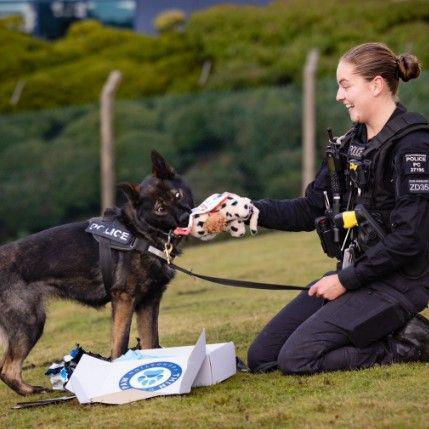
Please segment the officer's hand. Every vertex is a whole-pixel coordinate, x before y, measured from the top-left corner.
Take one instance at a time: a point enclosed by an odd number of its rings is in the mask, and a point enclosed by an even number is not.
[[[308,292],[309,296],[314,296],[321,297],[328,300],[333,300],[337,298],[343,294],[347,291],[340,282],[337,274],[334,274],[323,277],[318,281],[310,288]]]

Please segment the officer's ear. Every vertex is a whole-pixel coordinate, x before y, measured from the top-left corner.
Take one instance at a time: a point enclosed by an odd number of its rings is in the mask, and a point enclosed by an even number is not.
[[[371,86],[371,90],[373,97],[377,97],[381,94],[382,94],[386,87],[386,82],[384,78],[378,75],[373,78],[373,79],[370,84]]]
[[[118,189],[125,195],[128,200],[133,206],[137,205],[139,201],[140,191],[140,185],[138,184],[134,184],[127,182],[123,182],[119,184],[118,185]]]

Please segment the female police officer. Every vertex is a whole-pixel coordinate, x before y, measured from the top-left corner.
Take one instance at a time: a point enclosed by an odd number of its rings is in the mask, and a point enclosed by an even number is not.
[[[366,43],[350,50],[340,60],[337,70],[338,91],[336,99],[345,106],[355,126],[335,144],[338,151],[337,165],[341,211],[350,210],[360,203],[385,233],[380,237],[370,229],[362,230],[357,226],[345,238],[344,246],[355,252],[355,258],[349,264],[313,283],[308,292],[303,292],[279,312],[255,339],[248,352],[248,363],[251,371],[266,371],[278,368],[284,373],[313,373],[325,371],[368,367],[377,363],[383,364],[429,359],[429,324],[425,318],[414,316],[426,307],[429,299],[429,125],[421,115],[409,113],[396,99],[399,79],[406,81],[418,77],[421,68],[417,58],[409,54],[397,56],[385,45],[378,43]],[[290,200],[274,200],[266,199],[254,202],[260,211],[259,225],[270,228],[291,231],[314,230],[316,219],[324,214],[327,207],[332,206],[334,189],[326,161],[313,181],[308,187],[304,197]],[[399,334],[398,329],[405,326]]]

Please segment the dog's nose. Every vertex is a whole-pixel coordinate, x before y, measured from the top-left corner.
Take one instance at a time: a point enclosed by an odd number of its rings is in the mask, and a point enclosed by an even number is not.
[[[179,225],[183,227],[184,227],[188,226],[189,218],[190,214],[188,213],[182,213],[179,218]]]

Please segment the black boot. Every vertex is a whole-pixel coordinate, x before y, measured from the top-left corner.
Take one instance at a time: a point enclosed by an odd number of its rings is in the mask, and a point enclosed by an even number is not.
[[[429,321],[424,317],[418,314],[414,317],[402,328],[388,339],[388,348],[390,352],[386,357],[391,363],[396,362],[414,362],[418,361],[429,362]]]

